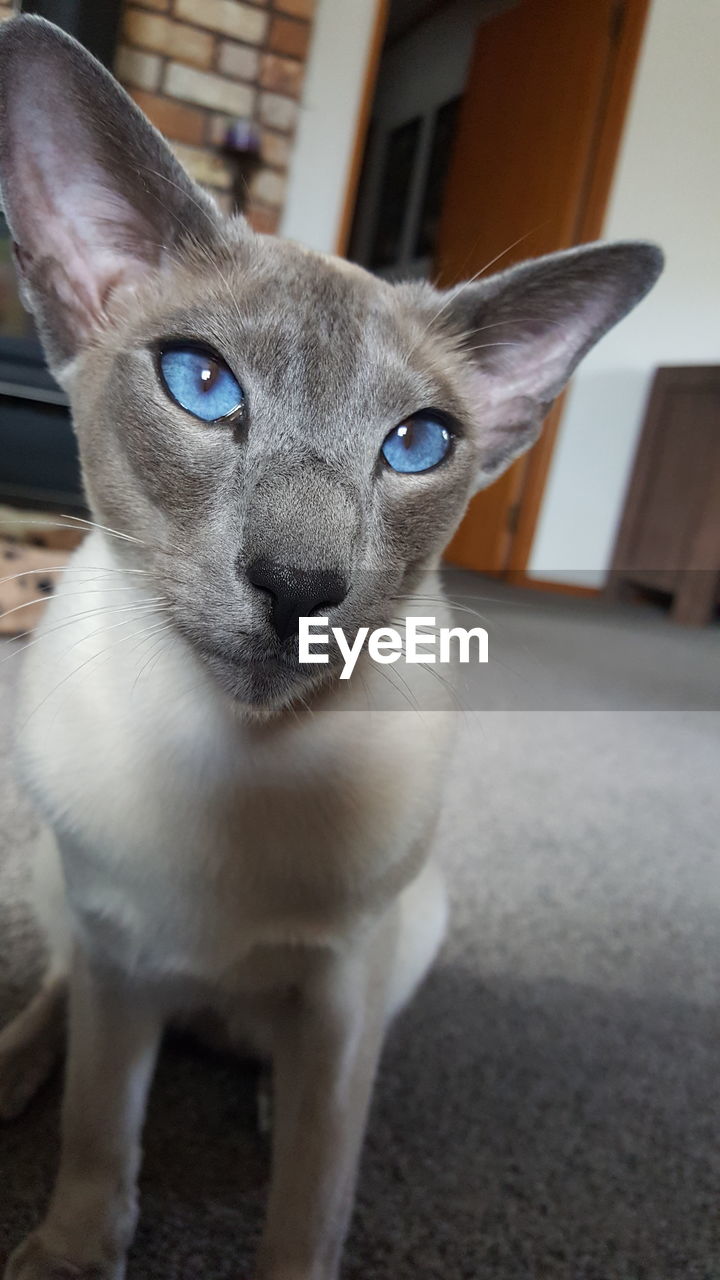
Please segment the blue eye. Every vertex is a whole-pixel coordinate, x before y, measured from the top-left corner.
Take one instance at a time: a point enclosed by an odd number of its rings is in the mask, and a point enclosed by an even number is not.
[[[420,414],[407,420],[391,431],[386,437],[382,446],[382,453],[386,461],[394,471],[402,473],[417,473],[426,471],[435,466],[445,458],[449,451],[451,443],[451,433],[445,425],[435,417]]]
[[[221,358],[209,351],[196,347],[174,346],[163,351],[159,358],[160,373],[166,390],[173,400],[190,413],[205,422],[215,422],[242,408],[244,401],[244,395],[239,383]]]

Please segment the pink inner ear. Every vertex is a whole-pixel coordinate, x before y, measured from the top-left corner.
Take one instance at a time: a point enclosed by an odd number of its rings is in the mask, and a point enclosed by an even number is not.
[[[90,140],[81,124],[59,106],[60,116],[49,129],[47,112],[29,108],[29,118],[20,116],[23,103],[15,103],[13,124],[24,140],[18,138],[13,179],[13,222],[19,229],[21,261],[34,264],[47,261],[56,295],[89,329],[100,324],[107,297],[117,285],[141,276],[154,256],[159,256],[160,247],[154,246],[144,220],[121,194],[110,189],[107,172],[92,159]]]
[[[481,406],[489,423],[507,421],[507,405],[524,400],[542,405],[551,402],[564,387],[581,353],[586,349],[596,327],[602,323],[605,309],[601,295],[587,300],[581,310],[569,311],[565,318],[547,322],[535,332],[523,332],[523,326],[518,323],[512,339],[487,352],[489,359],[482,360],[483,350],[471,378],[471,383],[476,405]]]
[[[474,403],[484,422],[489,426],[504,424],[514,413],[509,413],[509,405],[524,401],[542,403],[554,397],[566,380],[566,372],[576,346],[571,340],[569,334],[563,334],[558,326],[554,332],[524,339],[520,337],[493,352],[491,362],[476,364],[470,375],[470,393]]]
[[[519,325],[515,338],[488,351],[489,360],[474,365],[469,377],[468,388],[479,429],[482,454],[480,487],[490,482],[537,439],[545,409],[564,386],[576,353],[587,341],[591,320],[588,315],[573,315],[566,321],[558,322],[539,333],[523,334]],[[593,311],[589,303],[586,312]]]

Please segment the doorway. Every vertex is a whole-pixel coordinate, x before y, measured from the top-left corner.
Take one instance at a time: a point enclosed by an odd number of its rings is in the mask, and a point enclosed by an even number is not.
[[[425,277],[444,287],[523,260],[600,237],[649,0],[472,0],[391,0],[347,255],[385,278]],[[448,562],[525,584],[536,582],[525,574],[562,412],[561,400],[549,414],[541,440],[494,485],[476,496],[445,554]]]

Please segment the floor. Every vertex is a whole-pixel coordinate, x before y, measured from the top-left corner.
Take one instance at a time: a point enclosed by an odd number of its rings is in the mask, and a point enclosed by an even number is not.
[[[461,609],[478,609],[489,619],[489,668],[466,668],[459,748],[439,839],[455,900],[452,931],[440,963],[389,1039],[376,1094],[344,1276],[351,1280],[716,1280],[720,1272],[720,1144],[718,1140],[720,1057],[720,653],[718,630],[679,630],[654,608],[608,608],[589,601],[503,591],[465,575],[452,584]],[[267,1171],[266,1151],[253,1130],[253,1076],[232,1063],[177,1042],[165,1052],[152,1099],[142,1185],[143,1213],[128,1275],[146,1280],[233,1280],[249,1275],[250,1250],[259,1230]],[[0,1021],[17,1008],[36,978],[37,948],[22,896],[35,825],[3,759],[0,773]],[[56,1163],[57,1082],[0,1136],[0,1258],[38,1218]],[[0,724],[5,754],[15,663],[8,641],[0,649]]]

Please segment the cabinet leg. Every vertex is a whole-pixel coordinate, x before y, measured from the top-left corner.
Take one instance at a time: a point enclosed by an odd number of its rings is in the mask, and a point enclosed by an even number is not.
[[[718,572],[709,570],[688,570],[679,588],[675,593],[671,613],[673,620],[683,625],[708,626],[713,618],[718,595],[718,586],[720,579]]]

